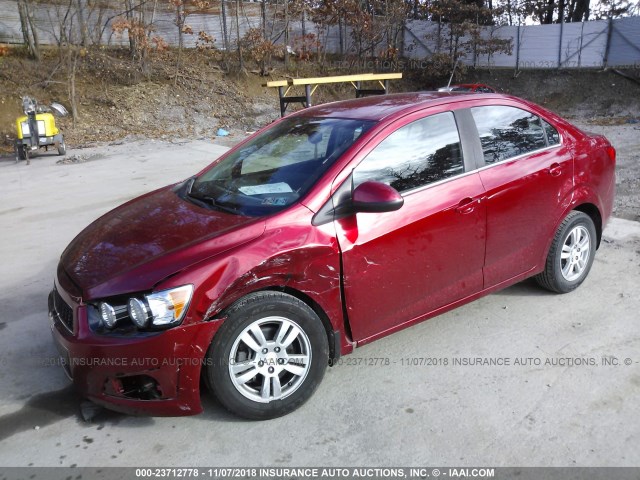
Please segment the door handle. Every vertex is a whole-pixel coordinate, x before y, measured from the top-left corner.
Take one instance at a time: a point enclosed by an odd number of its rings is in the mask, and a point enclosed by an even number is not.
[[[560,176],[562,173],[562,167],[557,163],[553,163],[548,169],[547,171],[551,176],[556,177]]]
[[[456,212],[463,214],[467,214],[473,212],[477,204],[479,204],[481,200],[479,199],[474,199],[470,197],[466,197],[460,201],[456,208]]]

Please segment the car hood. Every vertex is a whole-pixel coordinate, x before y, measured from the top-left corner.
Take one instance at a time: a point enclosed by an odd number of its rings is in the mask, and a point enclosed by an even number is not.
[[[135,199],[109,212],[91,224],[74,239],[61,256],[61,267],[81,291],[84,300],[152,289],[159,281],[197,262],[259,237],[265,230],[265,220],[201,208],[179,197],[171,187],[166,187]]]

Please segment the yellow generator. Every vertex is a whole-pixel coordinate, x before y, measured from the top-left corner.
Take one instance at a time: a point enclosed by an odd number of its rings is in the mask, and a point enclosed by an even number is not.
[[[23,97],[23,108],[25,115],[18,118],[16,122],[17,138],[15,143],[16,163],[20,160],[26,160],[29,165],[31,155],[43,147],[48,151],[50,147],[55,147],[59,155],[63,155],[67,152],[63,134],[59,130],[56,125],[55,118],[52,112],[62,115],[66,115],[67,111],[62,105],[55,103],[48,107],[38,106],[36,101],[28,97]]]

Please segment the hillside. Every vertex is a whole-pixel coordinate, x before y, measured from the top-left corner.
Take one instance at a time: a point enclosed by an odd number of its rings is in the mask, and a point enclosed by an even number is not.
[[[75,148],[101,142],[111,142],[133,137],[170,138],[212,138],[219,127],[231,131],[231,139],[237,138],[266,124],[279,116],[277,91],[260,86],[268,79],[246,70],[241,73],[224,73],[218,60],[210,55],[191,50],[184,55],[183,66],[176,80],[172,53],[154,59],[146,76],[137,74],[124,52],[90,52],[80,59],[76,82],[79,116],[76,126],[69,117],[59,120],[69,146]],[[529,99],[576,120],[610,124],[633,122],[640,116],[640,85],[609,71],[521,71],[515,79],[513,70],[470,70],[455,80],[459,82],[479,81],[491,85],[504,92]],[[31,95],[43,103],[58,101],[69,107],[68,80],[58,57],[51,52],[38,64],[15,53],[0,58],[0,130],[6,151],[12,148],[15,118],[21,113],[21,95]],[[393,92],[432,89],[447,83],[447,79],[424,78],[423,71],[404,71],[404,80],[391,83]],[[354,96],[350,85],[326,85],[318,88],[313,98],[314,104]],[[287,74],[295,77],[353,73],[342,70],[321,72],[310,63],[293,63]],[[277,65],[269,78],[282,78],[286,75],[283,65]]]

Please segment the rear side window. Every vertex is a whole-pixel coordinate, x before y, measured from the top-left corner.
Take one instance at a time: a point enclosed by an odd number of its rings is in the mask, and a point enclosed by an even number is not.
[[[491,164],[547,147],[546,137],[539,117],[527,111],[518,108],[506,106],[484,106],[470,108],[478,130],[486,164]]]
[[[354,187],[366,181],[377,181],[385,183],[402,192],[430,184],[464,172],[464,168],[459,136],[453,112],[446,112],[417,120],[398,129],[381,142],[356,168],[353,175]]]
[[[550,124],[544,120],[541,120],[544,129],[547,137],[548,145],[551,146],[560,144],[560,137],[558,131]]]

